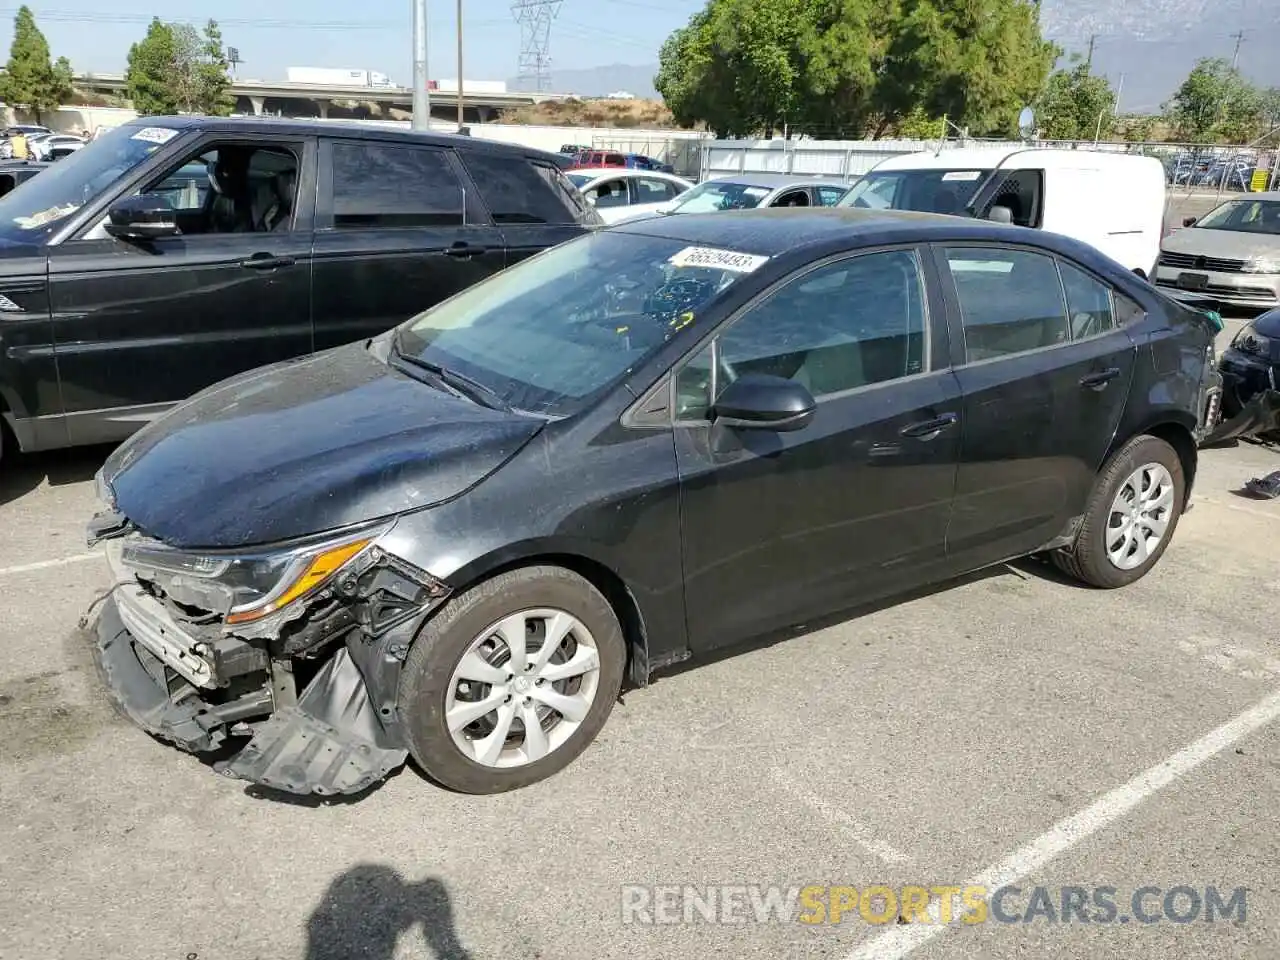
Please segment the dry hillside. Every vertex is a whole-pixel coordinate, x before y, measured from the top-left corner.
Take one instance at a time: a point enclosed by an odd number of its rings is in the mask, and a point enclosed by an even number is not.
[[[572,99],[561,101],[546,101],[535,105],[507,110],[502,113],[501,123],[577,127],[648,128],[674,128],[675,124],[669,111],[661,101],[643,100]]]

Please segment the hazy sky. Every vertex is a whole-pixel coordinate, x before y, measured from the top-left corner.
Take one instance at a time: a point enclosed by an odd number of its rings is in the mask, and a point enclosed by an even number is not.
[[[359,3],[343,0],[166,0],[162,3],[125,0],[109,5],[86,0],[52,0],[29,4],[56,57],[66,55],[78,71],[123,72],[128,47],[143,35],[150,17],[201,22],[212,16],[220,22],[227,45],[237,47],[244,62],[237,71],[241,78],[282,79],[289,65],[379,70],[408,86],[412,75],[411,23],[412,7],[409,1],[366,0]],[[552,70],[623,64],[653,64],[664,38],[704,4],[697,0],[565,0],[551,32]],[[464,0],[464,72],[467,79],[502,80],[515,76],[520,34],[507,0]],[[428,0],[429,75],[436,79],[456,77],[455,0]],[[3,50],[7,53],[18,3],[9,0],[0,10],[3,21]]]

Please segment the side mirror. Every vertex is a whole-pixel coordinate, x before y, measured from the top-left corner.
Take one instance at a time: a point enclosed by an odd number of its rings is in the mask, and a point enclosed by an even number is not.
[[[160,197],[144,195],[120,199],[109,208],[105,230],[109,235],[122,240],[146,240],[179,235],[175,210],[168,200]]]
[[[740,429],[756,429],[778,431],[793,431],[801,429],[813,419],[817,403],[811,393],[802,385],[791,380],[770,375],[750,374],[741,377],[726,387],[714,404],[710,414],[713,422]]]
[[[1012,224],[1013,221],[1011,208],[997,205],[990,208],[986,219],[992,222],[1003,224]]]
[[[1192,227],[1197,222],[1197,218],[1194,216],[1183,218],[1182,225],[1184,227]]]

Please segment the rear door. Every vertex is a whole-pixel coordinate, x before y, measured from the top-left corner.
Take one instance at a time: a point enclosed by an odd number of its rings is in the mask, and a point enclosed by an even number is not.
[[[492,221],[499,229],[504,240],[507,266],[580,235],[595,218],[580,193],[555,164],[511,152],[469,148],[461,151],[460,155],[474,189]],[[628,197],[626,185],[624,181],[620,185],[624,200]]]
[[[322,141],[319,156],[319,189],[314,255],[314,326],[317,351],[379,334],[500,270],[504,262],[503,239],[476,198],[465,187],[464,174],[452,149],[397,140],[335,139]]]
[[[673,182],[657,177],[636,176],[630,179],[631,199],[630,214],[636,214],[652,212],[680,195],[680,187]]]
[[[314,141],[304,137],[234,136],[208,134],[132,193],[162,195],[175,207],[182,234],[148,242],[116,240],[105,233],[101,221],[49,249],[49,292],[59,377],[71,444],[119,440],[167,407],[220,380],[258,366],[305,354],[311,350],[310,301],[312,207],[305,199],[314,196]],[[227,181],[234,195],[219,195],[209,187],[212,168],[234,168]]]
[[[1136,364],[1136,347],[1126,332],[1115,324],[1110,287],[1081,267],[1041,251],[1009,244],[987,245],[955,243],[938,248],[938,258],[951,282],[944,285],[951,303],[953,360],[964,396],[962,445],[954,509],[947,539],[949,553],[959,566],[971,567],[1025,554],[1064,532],[1069,520],[1080,513],[1119,423]]]

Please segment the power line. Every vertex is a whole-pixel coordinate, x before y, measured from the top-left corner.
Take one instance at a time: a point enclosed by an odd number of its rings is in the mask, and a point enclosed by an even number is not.
[[[307,29],[344,31],[355,30],[403,31],[406,25],[403,20],[319,21],[299,19],[243,18],[214,18],[219,27],[232,27],[238,29]],[[94,24],[149,25],[154,17],[144,14],[83,12],[82,11],[41,11],[37,22],[77,23]],[[161,18],[164,22],[188,23],[202,27],[210,18]],[[510,22],[504,19],[468,21],[468,27],[505,25]],[[0,8],[0,16],[16,14],[17,8]]]

